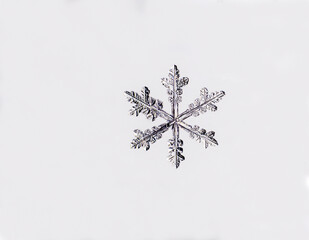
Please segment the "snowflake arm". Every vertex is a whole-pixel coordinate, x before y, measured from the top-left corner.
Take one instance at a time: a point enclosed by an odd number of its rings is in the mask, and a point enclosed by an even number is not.
[[[223,91],[208,94],[208,92],[207,88],[203,88],[200,92],[201,92],[201,97],[196,99],[195,99],[194,103],[190,104],[188,109],[178,116],[178,118],[180,121],[184,120],[193,115],[195,117],[199,116],[200,113],[204,113],[208,110],[215,111],[217,110],[217,106],[214,104],[221,100],[225,94],[225,92]]]
[[[200,142],[203,141],[205,145],[204,145],[206,149],[209,145],[218,145],[218,143],[216,139],[214,139],[215,132],[211,131],[208,132],[204,129],[196,125],[192,126],[183,122],[179,122],[179,126],[189,133],[191,138],[195,139],[195,140]]]
[[[157,99],[153,98],[149,96],[150,90],[146,87],[145,86],[142,90],[142,96],[137,93],[133,91],[125,91],[128,101],[134,104],[133,108],[129,111],[130,115],[134,115],[138,116],[141,112],[146,115],[147,118],[152,120],[153,121],[159,116],[165,119],[166,120],[171,120],[174,118],[173,117],[162,109],[163,107],[163,102]]]
[[[168,130],[170,126],[170,123],[164,123],[166,124],[162,124],[157,127],[154,127],[150,130],[148,129],[143,132],[143,131],[137,129],[135,130],[134,131],[136,138],[132,140],[131,144],[131,148],[135,148],[133,149],[144,147],[146,151],[149,150],[150,146],[150,143],[154,143],[163,136],[161,135]]]
[[[179,138],[179,125],[176,123],[174,123],[173,128],[173,139],[169,139],[169,155],[168,157],[169,161],[173,163],[176,167],[177,169],[179,166],[181,161],[185,160],[185,158],[182,154],[183,150],[182,145],[183,145],[183,141]]]
[[[167,92],[169,96],[169,102],[170,102],[172,106],[171,107],[172,115],[175,116],[173,117],[178,116],[179,112],[178,104],[182,101],[182,96],[181,96],[183,92],[182,88],[189,83],[189,78],[185,77],[180,78],[179,71],[176,65],[174,65],[169,71],[168,78],[162,78],[161,81],[162,85],[166,87],[167,88]]]

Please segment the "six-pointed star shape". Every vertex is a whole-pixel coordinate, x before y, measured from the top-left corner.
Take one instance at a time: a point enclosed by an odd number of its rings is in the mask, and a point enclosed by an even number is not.
[[[141,113],[145,114],[147,118],[153,121],[158,117],[165,119],[166,123],[160,125],[144,131],[136,129],[134,132],[136,138],[132,140],[131,145],[132,148],[137,148],[144,147],[147,151],[150,147],[150,144],[161,138],[163,133],[167,131],[171,126],[173,134],[173,138],[169,140],[169,154],[168,159],[178,168],[180,164],[185,158],[182,154],[184,149],[182,148],[183,142],[179,136],[179,129],[182,128],[189,133],[192,138],[204,143],[206,148],[210,145],[218,145],[217,141],[214,138],[215,132],[211,131],[207,132],[205,129],[187,124],[184,120],[192,116],[196,117],[201,113],[208,111],[206,110],[216,111],[218,106],[214,105],[225,95],[224,91],[209,93],[208,92],[207,88],[202,88],[200,92],[200,98],[195,99],[194,103],[190,104],[188,109],[179,114],[179,104],[182,99],[182,88],[189,83],[189,79],[185,77],[180,78],[179,71],[175,64],[169,71],[168,78],[162,78],[161,80],[163,85],[167,88],[167,92],[171,103],[171,115],[163,110],[163,102],[159,100],[149,96],[150,92],[148,88],[144,87],[141,92],[141,95],[133,91],[124,91],[128,98],[128,101],[134,104],[132,109],[130,109],[130,114],[138,116]]]

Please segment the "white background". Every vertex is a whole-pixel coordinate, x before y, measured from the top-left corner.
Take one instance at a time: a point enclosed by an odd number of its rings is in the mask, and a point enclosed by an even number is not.
[[[308,164],[309,110],[309,1],[246,1],[224,0],[212,1],[192,0],[182,1],[160,0],[66,0],[34,1],[0,0],[0,240],[287,240],[309,240],[309,168]],[[215,131],[219,146],[206,149],[182,131],[185,160],[177,171],[166,159],[168,151],[167,142],[171,135],[171,130],[147,151],[129,149],[135,128],[143,130],[162,123],[162,119],[151,122],[142,115],[137,118],[128,116],[130,105],[122,93],[126,90],[138,91],[145,85],[150,88],[152,96],[164,100],[164,110],[170,111],[165,88],[160,84],[160,78],[167,76],[168,68],[177,63],[181,75],[190,78],[189,85],[184,88],[182,111],[197,97],[201,88],[206,86],[210,91],[224,90],[227,94],[218,105],[218,111],[191,118],[187,122]]]

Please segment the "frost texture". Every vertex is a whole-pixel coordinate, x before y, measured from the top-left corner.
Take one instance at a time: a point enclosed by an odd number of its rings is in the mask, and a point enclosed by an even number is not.
[[[203,142],[206,149],[210,145],[219,145],[214,137],[215,132],[211,131],[207,132],[205,129],[195,125],[193,126],[187,124],[184,120],[192,116],[196,117],[208,111],[216,111],[217,109],[216,103],[220,101],[225,94],[223,91],[209,93],[207,88],[202,88],[200,92],[200,97],[195,99],[183,113],[179,114],[179,103],[182,101],[183,87],[189,83],[189,79],[186,77],[180,77],[178,68],[175,64],[169,71],[168,78],[162,78],[161,81],[163,86],[167,88],[168,99],[171,104],[171,114],[170,114],[163,110],[163,102],[150,96],[150,90],[146,87],[143,88],[140,94],[133,91],[124,91],[127,97],[129,102],[133,103],[133,107],[129,110],[130,115],[140,116],[140,112],[153,121],[160,117],[166,120],[166,123],[160,125],[144,131],[138,130],[139,129],[134,130],[135,136],[131,143],[131,147],[136,149],[142,147],[146,150],[149,150],[151,144],[152,144],[162,137],[162,134],[171,128],[173,134],[172,138],[168,140],[169,152],[168,159],[178,168],[181,161],[185,160],[183,153],[183,142],[179,136],[179,129],[181,128],[188,132],[190,137],[199,142]]]

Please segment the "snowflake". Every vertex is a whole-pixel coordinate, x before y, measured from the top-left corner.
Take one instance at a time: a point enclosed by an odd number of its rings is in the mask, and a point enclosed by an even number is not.
[[[214,131],[207,132],[205,129],[195,125],[193,126],[187,124],[184,120],[192,116],[196,117],[208,110],[212,111],[216,111],[217,109],[216,103],[221,100],[225,93],[222,91],[209,93],[207,88],[202,88],[200,92],[200,97],[190,104],[188,109],[179,115],[179,104],[182,100],[183,87],[188,84],[189,80],[187,77],[180,78],[179,71],[175,64],[169,71],[168,78],[161,78],[162,85],[167,88],[168,98],[171,105],[171,114],[170,114],[163,110],[163,102],[159,100],[149,96],[150,90],[146,87],[142,88],[141,95],[133,91],[125,91],[128,101],[134,104],[132,110],[131,108],[129,114],[138,116],[141,112],[149,119],[153,121],[158,117],[165,119],[165,123],[143,131],[136,129],[134,132],[136,138],[131,141],[131,148],[135,149],[143,147],[148,151],[150,147],[150,143],[154,143],[163,136],[161,135],[171,127],[173,134],[173,138],[169,140],[169,154],[168,159],[178,168],[181,161],[186,160],[182,153],[183,153],[183,142],[179,136],[179,129],[181,128],[188,132],[191,138],[195,139],[200,142],[204,142],[205,149],[210,145],[218,145],[218,144],[214,137],[215,133]]]

